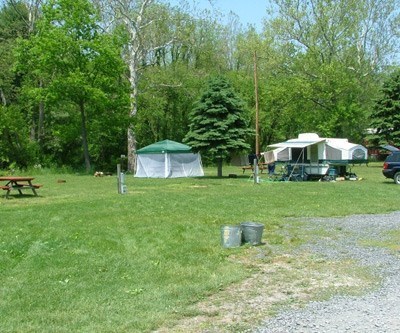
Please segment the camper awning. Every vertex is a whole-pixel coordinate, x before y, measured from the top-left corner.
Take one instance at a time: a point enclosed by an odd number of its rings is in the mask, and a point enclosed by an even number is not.
[[[278,143],[270,145],[267,147],[276,148],[303,148],[325,141],[325,139],[318,139],[320,140],[306,141],[290,140],[283,142]]]

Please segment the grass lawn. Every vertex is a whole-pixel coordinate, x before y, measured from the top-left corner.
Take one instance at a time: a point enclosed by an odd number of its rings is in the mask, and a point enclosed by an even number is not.
[[[245,246],[235,249],[225,249],[220,246],[220,226],[235,224],[245,221],[256,221],[265,225],[263,242],[289,250],[313,235],[304,235],[301,231],[301,223],[292,222],[285,217],[325,216],[387,212],[399,209],[399,187],[382,176],[380,163],[353,167],[352,171],[363,179],[359,181],[325,182],[263,182],[255,186],[247,173],[243,175],[236,167],[224,167],[224,174],[237,173],[239,178],[215,178],[216,168],[206,169],[206,177],[191,179],[137,179],[132,176],[125,177],[129,192],[124,195],[117,194],[116,176],[98,178],[80,175],[36,173],[35,182],[45,185],[38,191],[39,197],[25,196],[0,197],[0,306],[1,332],[148,332],[165,326],[177,319],[195,315],[192,305],[223,289],[252,275],[252,266],[239,261],[231,260],[232,256],[245,256],[250,247]]]

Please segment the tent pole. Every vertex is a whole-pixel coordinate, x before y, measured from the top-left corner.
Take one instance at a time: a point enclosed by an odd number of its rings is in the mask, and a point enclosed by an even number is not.
[[[165,168],[165,175],[164,173],[165,178],[168,178],[168,159],[167,154],[169,153],[166,153],[164,154],[165,158],[165,162],[164,160]]]

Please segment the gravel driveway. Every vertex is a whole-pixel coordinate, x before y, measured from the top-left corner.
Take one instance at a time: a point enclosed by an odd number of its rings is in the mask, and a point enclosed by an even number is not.
[[[361,265],[371,267],[383,280],[381,287],[361,297],[349,296],[338,296],[323,302],[313,302],[303,309],[286,311],[281,313],[274,318],[265,322],[255,333],[280,332],[278,333],[303,332],[324,333],[355,332],[359,333],[372,332],[400,332],[400,254],[378,247],[365,247],[360,245],[359,240],[385,241],[388,236],[388,231],[395,230],[400,230],[400,211],[395,213],[376,215],[358,215],[341,218],[310,219],[309,229],[322,228],[334,231],[341,230],[340,237],[333,240],[324,239],[304,246],[309,250],[325,256],[329,259],[348,258],[355,258]]]

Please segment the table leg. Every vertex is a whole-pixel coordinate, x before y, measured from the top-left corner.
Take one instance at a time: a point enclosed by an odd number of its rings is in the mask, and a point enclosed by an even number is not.
[[[37,193],[34,187],[31,182],[32,181],[28,181],[29,184],[31,189],[32,189],[33,192],[36,197],[37,195]]]
[[[12,183],[11,185],[11,181],[8,181],[5,186],[8,186],[7,193],[6,191],[5,198],[8,199],[11,189]]]
[[[19,182],[13,181],[12,180],[10,190],[13,188],[17,189],[20,195],[22,195],[23,194],[20,188],[18,187],[22,186],[17,183]]]

